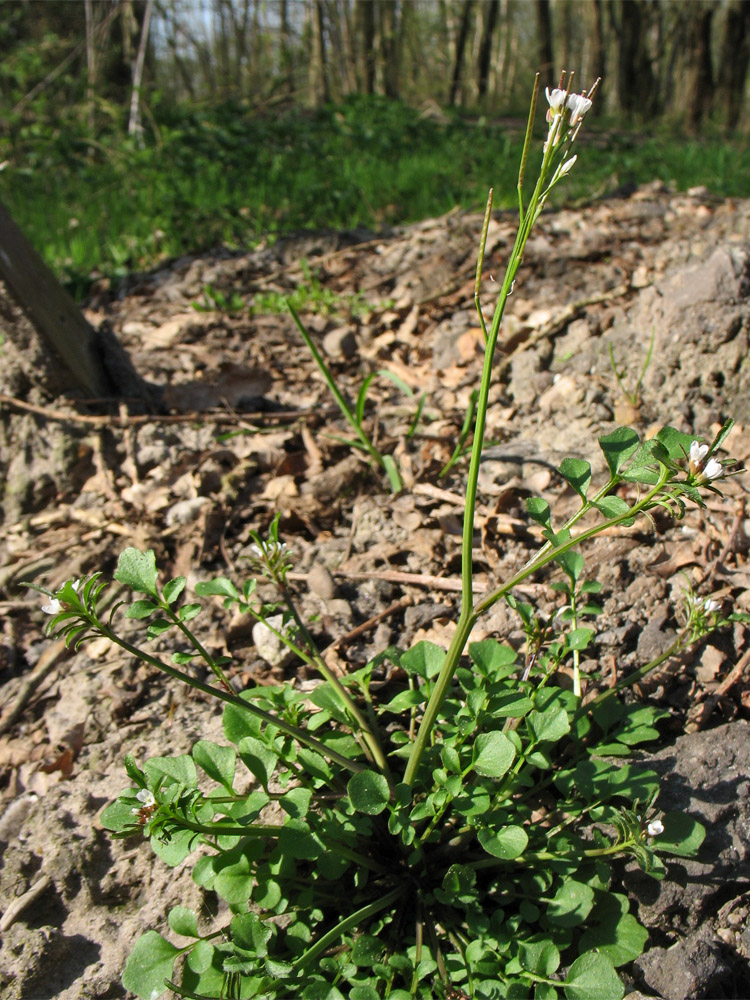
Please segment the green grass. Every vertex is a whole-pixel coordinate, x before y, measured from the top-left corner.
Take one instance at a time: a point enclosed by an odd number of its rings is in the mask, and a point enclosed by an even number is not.
[[[249,246],[262,237],[304,228],[379,227],[441,214],[456,206],[481,211],[489,185],[495,186],[495,208],[516,206],[515,186],[522,127],[511,133],[496,124],[453,117],[439,123],[400,103],[356,97],[340,107],[253,117],[238,107],[157,109],[160,140],[140,149],[114,130],[92,147],[84,134],[40,129],[20,136],[7,166],[0,174],[0,196],[27,235],[76,296],[84,295],[92,277],[146,269],[167,258],[224,244],[233,249]],[[683,140],[665,135],[651,136],[605,132],[592,115],[581,138],[581,159],[556,199],[576,202],[603,195],[625,184],[662,179],[682,189],[703,183],[715,194],[745,196],[750,190],[750,148],[723,140]],[[539,154],[543,130],[540,111]]]

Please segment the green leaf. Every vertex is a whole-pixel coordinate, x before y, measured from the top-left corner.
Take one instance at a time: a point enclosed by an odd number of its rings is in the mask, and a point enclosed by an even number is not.
[[[538,497],[530,497],[526,499],[526,509],[532,519],[544,527],[550,528],[550,506],[546,501]]]
[[[164,863],[171,867],[178,867],[202,841],[201,835],[193,831],[185,829],[177,829],[170,833],[169,838],[165,840],[160,832],[153,834],[149,840],[153,851]]]
[[[534,1000],[557,1000],[558,994],[556,986],[551,983],[540,982],[542,983],[536,983],[534,989]]]
[[[192,755],[195,762],[206,774],[225,788],[231,795],[236,767],[236,753],[234,748],[220,746],[210,741],[200,740],[193,747]]]
[[[171,580],[164,586],[163,591],[164,600],[169,604],[174,603],[182,592],[186,584],[186,578],[182,576]]]
[[[715,451],[720,447],[733,428],[735,421],[730,418],[725,422],[713,441],[710,446],[707,457],[712,456]]]
[[[573,962],[569,969],[564,985],[565,1000],[621,1000],[624,995],[624,987],[608,957],[595,951],[588,951]]]
[[[465,865],[459,864],[452,864],[443,878],[442,889],[459,899],[463,897],[471,898],[474,894],[476,882],[476,874],[475,870]]]
[[[493,718],[521,718],[534,708],[534,703],[525,695],[520,692],[508,692],[491,698],[488,707],[488,711]]]
[[[197,788],[197,774],[194,763],[191,757],[186,754],[173,757],[154,757],[145,762],[144,769],[149,779],[149,784],[154,785],[161,776],[167,779],[167,784],[175,782],[187,788]]]
[[[185,622],[194,619],[202,610],[202,605],[197,603],[183,605],[179,608],[177,615],[180,622]]]
[[[517,858],[524,852],[528,844],[528,836],[522,827],[515,825],[509,825],[496,832],[486,828],[479,830],[478,839],[481,845],[488,854],[501,859],[510,860]]]
[[[153,549],[143,553],[130,546],[119,555],[117,568],[114,574],[114,578],[137,592],[145,593],[158,599],[156,559]]]
[[[309,696],[309,700],[318,707],[325,710],[330,716],[338,722],[346,725],[349,721],[347,714],[342,705],[339,694],[336,691],[328,682],[322,682],[316,686]]]
[[[122,977],[124,987],[143,1000],[153,1000],[166,992],[165,979],[172,979],[174,963],[181,951],[155,931],[151,930],[137,940],[126,962]]]
[[[351,958],[353,963],[358,966],[370,967],[379,962],[383,954],[385,946],[377,937],[367,934],[361,934],[354,942],[351,953]]]
[[[446,770],[451,771],[459,775],[463,769],[462,767],[459,753],[453,745],[443,745],[441,749],[441,759]]]
[[[543,938],[536,940],[519,942],[519,960],[523,969],[536,975],[546,977],[552,976],[558,969],[560,962],[560,954],[558,949],[552,941]]]
[[[630,509],[630,505],[622,498],[618,496],[611,495],[604,497],[594,505],[607,519],[620,517],[628,513]]]
[[[569,550],[556,557],[556,561],[563,569],[573,582],[577,582],[583,571],[584,567],[584,560],[580,553],[573,550]]]
[[[587,884],[571,879],[566,879],[560,887],[548,906],[547,913],[547,919],[553,924],[564,927],[572,927],[580,925],[586,918],[592,909],[594,900],[594,890]]]
[[[170,911],[168,917],[168,923],[172,930],[177,934],[183,936],[197,938],[201,936],[197,927],[197,920],[196,915],[193,910],[183,906],[175,906]]]
[[[377,815],[385,809],[389,800],[389,789],[387,779],[381,774],[368,770],[364,770],[352,776],[347,785],[347,791],[353,807],[356,811],[369,815]]]
[[[246,766],[262,785],[266,789],[275,769],[278,759],[278,754],[273,751],[264,743],[252,736],[242,738],[237,746],[240,758]]]
[[[496,778],[501,777],[510,769],[516,754],[515,746],[504,733],[497,732],[479,734],[474,745],[474,754],[473,769],[480,775]]]
[[[235,586],[232,581],[225,577],[217,577],[211,580],[197,583],[194,589],[197,596],[222,596],[233,600],[238,598],[239,594]]]
[[[230,704],[225,707],[222,718],[224,734],[229,741],[237,746],[245,736],[258,736],[261,728],[260,720],[248,711],[238,706]],[[241,693],[240,698],[245,699]]]
[[[215,876],[213,880],[212,888],[230,905],[245,905],[251,896],[253,884],[254,860],[252,855],[260,852],[262,845],[258,842],[249,843],[245,843],[221,856],[212,859]]]
[[[381,457],[383,467],[386,472],[392,492],[397,494],[404,487],[394,458],[390,455],[384,453]]]
[[[286,813],[293,818],[303,819],[309,809],[312,797],[312,793],[310,789],[301,787],[294,787],[280,797],[279,804]]]
[[[691,446],[694,436],[677,430],[670,426],[665,426],[657,433],[656,438],[666,449],[669,459],[674,462],[682,460],[689,454]]]
[[[379,1000],[380,994],[375,987],[368,985],[361,984],[353,986],[349,993],[349,1000]],[[390,993],[391,998],[394,993]]]
[[[476,642],[470,643],[468,649],[470,658],[484,676],[489,676],[499,680],[513,673],[518,659],[516,651],[507,644],[503,644],[494,639],[486,639]]]
[[[105,829],[117,834],[134,832],[134,827],[138,820],[132,809],[139,809],[141,804],[135,797],[136,790],[132,788],[106,807],[101,814],[99,820]]]
[[[243,913],[235,916],[232,920],[230,926],[232,941],[241,948],[259,957],[265,957],[268,952],[268,943],[274,933],[273,927],[261,920],[256,913]]]
[[[637,432],[631,428],[625,427],[615,428],[612,433],[599,437],[599,443],[612,475],[616,475],[631,455],[635,453],[640,443]]]
[[[705,829],[702,824],[688,815],[678,812],[669,812],[662,817],[664,832],[657,837],[652,839],[650,843],[655,849],[662,850],[674,855],[689,857],[695,855],[700,847],[705,837]]]
[[[124,617],[131,619],[143,619],[147,617],[155,611],[160,610],[159,605],[147,600],[139,600],[132,603],[125,611]]]
[[[172,654],[171,661],[177,665],[186,665],[191,663],[193,659],[200,655],[198,652],[190,653],[177,651]]]
[[[585,650],[593,639],[596,633],[593,628],[575,628],[565,635],[565,648],[568,650]]]
[[[310,830],[309,825],[303,821],[289,818],[279,833],[278,841],[281,852],[296,860],[314,860],[320,857],[327,850],[320,841]]]
[[[423,688],[417,689],[406,689],[397,693],[390,701],[381,706],[381,710],[396,714],[399,714],[409,709],[426,701],[427,696]]]
[[[198,975],[204,973],[211,967],[215,953],[214,947],[207,940],[198,940],[187,956],[187,965],[190,970]],[[183,986],[185,981],[183,978]]]
[[[543,711],[532,711],[526,717],[526,722],[535,743],[544,742],[557,742],[570,731],[570,725],[566,709],[549,706]]]
[[[657,483],[659,478],[658,463],[669,459],[665,448],[655,439],[649,439],[641,444],[634,456],[627,469],[621,476],[625,481],[653,485]]]
[[[332,777],[332,771],[330,766],[324,757],[314,751],[304,748],[299,748],[297,755],[299,763],[303,765],[306,771],[315,778],[326,781]]]
[[[419,642],[401,655],[399,664],[407,673],[416,674],[424,679],[430,679],[440,673],[445,659],[445,650],[433,643],[425,640]]]
[[[585,500],[591,480],[591,465],[586,461],[573,458],[565,458],[558,469],[563,477],[581,498]]]
[[[615,967],[634,960],[642,954],[649,935],[647,930],[628,912],[629,904],[627,897],[612,893],[606,893],[596,904],[588,920],[589,928],[581,935],[580,946],[583,950],[596,950],[607,956]]]
[[[149,626],[147,630],[147,637],[149,640],[157,638],[173,627],[173,623],[163,618],[157,618]]]

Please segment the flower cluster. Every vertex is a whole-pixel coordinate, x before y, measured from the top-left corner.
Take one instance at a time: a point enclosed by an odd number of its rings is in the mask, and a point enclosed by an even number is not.
[[[691,477],[700,485],[705,485],[716,479],[721,478],[725,473],[721,464],[714,457],[707,458],[710,447],[695,440],[690,445],[688,470]]]
[[[595,86],[590,92],[589,97],[584,93],[579,94],[571,93],[569,89],[562,89],[563,79],[560,87],[554,89],[546,88],[546,95],[549,106],[546,117],[549,127],[547,139],[544,145],[545,153],[550,145],[553,149],[566,139],[574,140],[584,117],[591,108],[593,103],[590,95],[594,93]],[[565,172],[570,169],[575,157],[565,163]]]

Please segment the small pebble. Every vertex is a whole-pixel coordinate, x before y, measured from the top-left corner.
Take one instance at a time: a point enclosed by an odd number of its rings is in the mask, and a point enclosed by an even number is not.
[[[337,588],[333,577],[329,570],[321,563],[315,563],[310,571],[308,575],[308,585],[312,593],[322,599],[327,601],[332,599],[336,596]]]

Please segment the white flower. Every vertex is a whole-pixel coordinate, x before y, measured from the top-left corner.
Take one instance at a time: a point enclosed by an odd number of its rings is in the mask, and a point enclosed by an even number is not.
[[[702,610],[707,614],[715,612],[719,610],[721,606],[720,602],[711,598],[706,598],[702,600],[700,599],[696,600],[696,605],[702,605]]]
[[[647,827],[647,836],[654,837],[661,835],[664,831],[663,823],[659,820],[652,820]]]
[[[250,550],[257,558],[264,558],[264,553],[261,547],[257,544],[253,544],[250,546]]]
[[[592,106],[592,101],[582,95],[574,94],[570,94],[567,99],[566,103],[567,107],[571,114],[570,124],[574,127],[580,119],[582,119]]]
[[[701,467],[709,449],[707,444],[700,444],[696,439],[691,443],[689,457],[691,465],[697,468]]]
[[[548,86],[545,90],[547,99],[550,107],[547,113],[547,121],[551,122],[553,117],[561,113],[565,103],[565,99],[566,91],[558,88],[553,89],[551,92]]]
[[[710,458],[703,469],[702,474],[705,480],[710,481],[722,477],[724,474],[723,466],[714,458]]]
[[[156,804],[156,800],[152,792],[148,789],[141,789],[136,795],[137,800],[141,802],[144,807],[150,807]]]
[[[57,598],[52,598],[49,604],[42,606],[41,610],[45,613],[51,615],[55,615],[66,609],[66,605]],[[72,586],[74,591],[78,592],[82,581],[78,579],[73,582]]]

